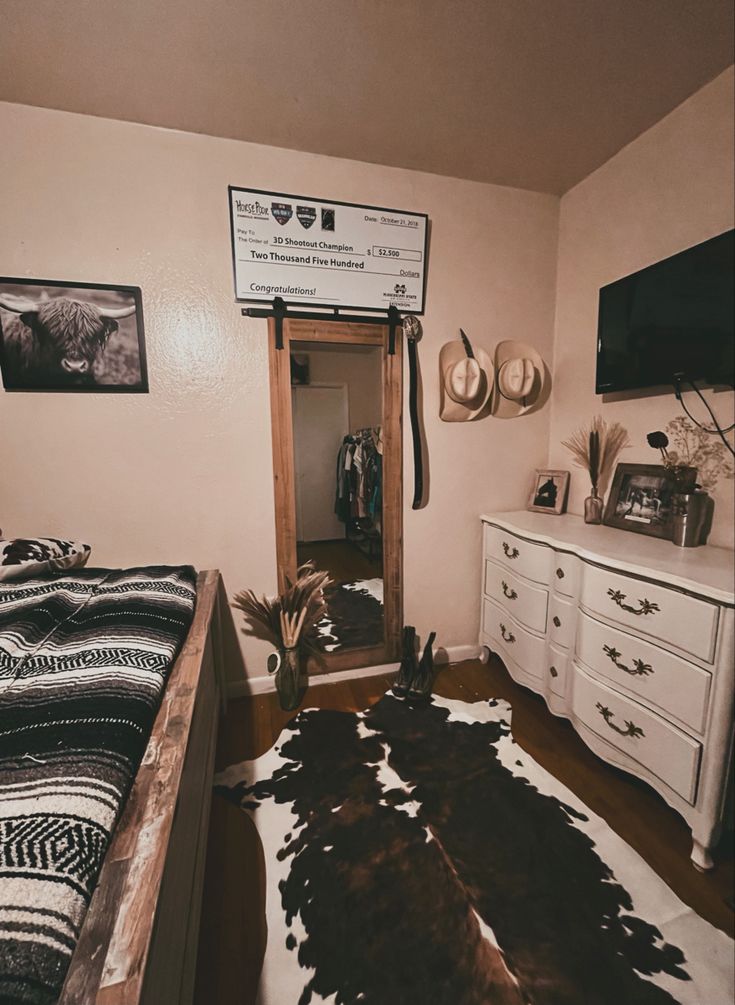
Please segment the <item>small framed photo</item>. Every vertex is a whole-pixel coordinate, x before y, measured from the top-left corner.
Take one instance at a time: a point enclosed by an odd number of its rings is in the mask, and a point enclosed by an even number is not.
[[[664,465],[618,464],[608,498],[603,519],[605,525],[664,539],[672,539],[672,503],[676,485]],[[696,468],[689,468],[692,490],[696,479]]]
[[[139,287],[0,277],[0,366],[4,388],[9,391],[47,391],[148,392],[148,385],[141,292]]]
[[[570,475],[569,471],[561,470],[536,470],[533,480],[527,507],[528,510],[559,515],[565,512],[566,508]]]

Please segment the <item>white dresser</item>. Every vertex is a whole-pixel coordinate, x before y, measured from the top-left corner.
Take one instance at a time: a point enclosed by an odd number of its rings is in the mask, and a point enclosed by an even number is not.
[[[693,834],[692,860],[701,870],[712,867],[710,850],[719,838],[733,747],[735,559],[731,551],[710,547],[681,549],[668,542],[601,526],[586,526],[580,517],[520,512],[483,516],[483,573],[480,643],[500,656],[513,679],[542,695],[552,713],[568,718],[589,747],[605,760],[648,781],[687,821]]]

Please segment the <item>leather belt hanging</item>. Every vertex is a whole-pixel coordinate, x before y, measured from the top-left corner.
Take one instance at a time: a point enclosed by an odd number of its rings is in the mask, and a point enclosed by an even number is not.
[[[413,510],[420,509],[423,499],[423,459],[420,420],[418,412],[418,372],[417,343],[420,339],[422,332],[419,320],[415,316],[409,315],[404,318],[402,323],[403,331],[407,339],[409,364],[409,411],[412,435],[414,468],[414,492],[412,506]]]

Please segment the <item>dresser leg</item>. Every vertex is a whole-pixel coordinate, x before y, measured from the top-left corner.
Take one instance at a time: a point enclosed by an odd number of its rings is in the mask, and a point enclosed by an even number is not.
[[[698,871],[703,872],[707,871],[713,868],[714,864],[709,847],[694,839],[692,847],[691,859],[693,865]]]

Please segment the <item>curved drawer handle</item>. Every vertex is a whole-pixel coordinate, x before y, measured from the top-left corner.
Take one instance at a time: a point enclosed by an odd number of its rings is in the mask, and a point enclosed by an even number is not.
[[[555,627],[557,628],[561,627],[561,621],[558,616],[554,616],[552,620]]]
[[[501,623],[500,628],[502,637],[506,642],[511,643],[515,642],[515,637],[511,632],[507,632],[505,625]]]
[[[555,571],[557,578],[561,580],[565,577],[565,573],[563,569],[559,566]]]
[[[655,673],[652,666],[639,659],[633,659],[633,669],[618,661],[622,654],[613,647],[604,643],[603,650],[617,668],[633,676],[642,676]]]
[[[610,709],[597,702],[596,708],[602,716],[609,727],[622,736],[636,738],[646,736],[640,727],[635,726],[631,721],[626,720],[625,725],[625,729],[622,729],[612,721],[613,715]]]
[[[622,609],[637,616],[644,615],[660,611],[658,604],[645,599],[639,599],[640,606],[638,609],[624,602],[627,595],[620,591],[609,588],[607,592],[609,597]]]
[[[516,559],[519,555],[519,551],[517,547],[511,548],[507,542],[503,541],[502,544],[503,550],[506,556],[510,559]]]
[[[503,580],[501,582],[503,593],[505,597],[512,600],[517,599],[518,595],[514,589],[509,589],[508,584]]]
[[[555,679],[558,675],[558,671],[555,666],[552,665],[550,668],[550,675]]]

